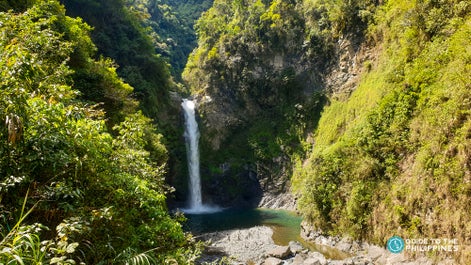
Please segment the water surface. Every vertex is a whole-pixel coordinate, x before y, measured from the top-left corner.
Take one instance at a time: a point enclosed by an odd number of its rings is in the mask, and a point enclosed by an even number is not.
[[[318,245],[304,241],[300,236],[300,230],[302,218],[294,213],[286,210],[277,210],[262,208],[254,209],[228,209],[213,213],[201,214],[186,214],[188,220],[185,228],[196,235],[204,233],[236,229],[241,229],[250,228],[256,226],[267,226],[273,229],[273,234],[272,238],[275,244],[280,245],[287,245],[291,241],[298,241],[311,250],[319,252],[329,259],[343,259],[348,257],[348,255],[334,248]]]
[[[301,217],[298,216],[288,211],[267,209],[261,208],[257,208],[255,209],[228,209],[213,213],[203,214],[185,214],[188,218],[187,226],[186,228],[195,234],[199,234],[234,229],[241,229],[264,225],[270,227],[274,230],[273,239],[277,245],[287,245],[289,241],[297,240],[300,230]]]

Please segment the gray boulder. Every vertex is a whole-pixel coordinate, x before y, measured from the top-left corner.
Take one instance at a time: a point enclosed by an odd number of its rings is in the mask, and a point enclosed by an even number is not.
[[[290,241],[289,243],[289,247],[292,254],[296,254],[301,252],[305,249],[304,248],[300,242],[294,241]]]
[[[263,265],[281,265],[283,264],[283,260],[273,257],[271,257],[267,258],[264,262]]]
[[[270,250],[266,253],[267,256],[281,259],[285,259],[286,258],[291,254],[289,246],[277,246],[277,247]]]

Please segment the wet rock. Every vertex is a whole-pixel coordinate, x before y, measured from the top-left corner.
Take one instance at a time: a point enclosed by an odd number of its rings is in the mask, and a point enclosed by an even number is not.
[[[282,259],[288,258],[287,257],[291,254],[289,246],[277,246],[277,247],[270,250],[266,253],[267,256]]]
[[[273,257],[271,257],[267,258],[264,262],[263,265],[279,265],[283,264],[283,260]]]
[[[297,255],[292,259],[291,264],[292,265],[304,265],[305,258],[304,255],[299,254]]]
[[[294,241],[290,241],[289,243],[289,247],[292,254],[296,254],[301,252],[305,249],[304,248],[300,242]]]
[[[313,258],[309,258],[305,260],[304,261],[303,265],[323,265],[319,259]]]
[[[201,170],[202,175],[212,176],[211,178],[202,182],[203,192],[207,197],[218,205],[224,207],[230,207],[235,206],[243,208],[246,207],[251,208],[259,205],[264,193],[257,178],[257,174],[247,164],[245,170],[234,169],[230,163],[226,161],[218,166],[219,173],[214,173],[208,168],[202,167]]]
[[[323,265],[327,264],[327,260],[324,256],[324,255],[318,252],[309,252],[308,255],[310,262],[317,261],[319,262],[319,265]]]
[[[272,230],[268,227],[261,226],[248,229],[240,229],[206,234],[203,238],[207,239],[211,239],[212,243],[210,248],[205,251],[205,257],[199,260],[201,264],[207,263],[214,264],[223,257],[231,257],[231,265],[244,265],[249,264],[268,265],[366,265],[387,264],[408,265],[421,264],[430,265],[434,263],[425,257],[406,257],[404,253],[398,254],[393,254],[381,247],[345,239],[322,236],[329,242],[334,244],[334,247],[351,244],[350,250],[350,254],[344,257],[336,256],[343,260],[334,260],[328,259],[321,253],[304,248],[299,242],[291,241],[288,246],[276,246],[271,238],[272,234]],[[440,262],[440,264],[449,265],[458,264],[451,259],[444,262]],[[317,238],[322,237],[320,233],[312,232],[313,238]],[[325,255],[330,255],[328,251]],[[360,247],[359,251],[355,250]]]

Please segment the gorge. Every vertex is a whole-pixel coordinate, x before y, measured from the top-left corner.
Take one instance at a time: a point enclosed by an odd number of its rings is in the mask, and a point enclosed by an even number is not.
[[[334,262],[318,259],[321,264],[365,264],[418,263],[471,264],[471,3],[467,0],[363,0],[0,0],[0,236],[0,264],[196,264],[205,246],[199,240],[206,221],[211,228],[222,223],[250,221],[246,227],[229,226],[237,231],[216,231],[217,244],[224,245],[228,240],[251,239],[264,235],[267,245],[276,243],[286,226],[278,224],[282,211],[265,208],[290,209],[299,214],[292,219],[305,239],[349,251],[352,260]],[[286,264],[319,258],[304,248],[309,253],[291,253],[280,262]],[[417,247],[400,249],[401,242],[423,242]],[[454,246],[422,245],[432,242],[452,242]],[[395,243],[393,251],[386,250],[392,237]],[[206,264],[229,263],[224,258]],[[243,245],[256,249],[256,241]],[[358,259],[365,251],[372,255]]]
[[[469,242],[470,226],[463,219],[469,211],[462,206],[470,201],[470,127],[469,59],[470,5],[460,0],[448,8],[436,1],[417,2],[393,1],[215,1],[212,7],[203,14],[196,25],[199,41],[198,48],[192,52],[182,76],[194,97],[200,99],[203,171],[207,173],[207,183],[217,183],[215,191],[239,193],[246,190],[237,185],[248,172],[258,180],[264,196],[282,197],[285,193],[294,195],[298,210],[314,230],[353,238],[384,246],[391,236],[399,235],[405,238],[423,237],[456,238],[466,250],[448,254],[455,257],[460,265],[469,259]]]

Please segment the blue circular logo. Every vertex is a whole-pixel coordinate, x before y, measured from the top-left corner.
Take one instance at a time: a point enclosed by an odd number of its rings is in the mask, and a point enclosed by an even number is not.
[[[392,236],[387,242],[387,248],[391,253],[395,253],[396,254],[402,252],[404,248],[405,244],[404,240],[401,237],[397,236]]]

